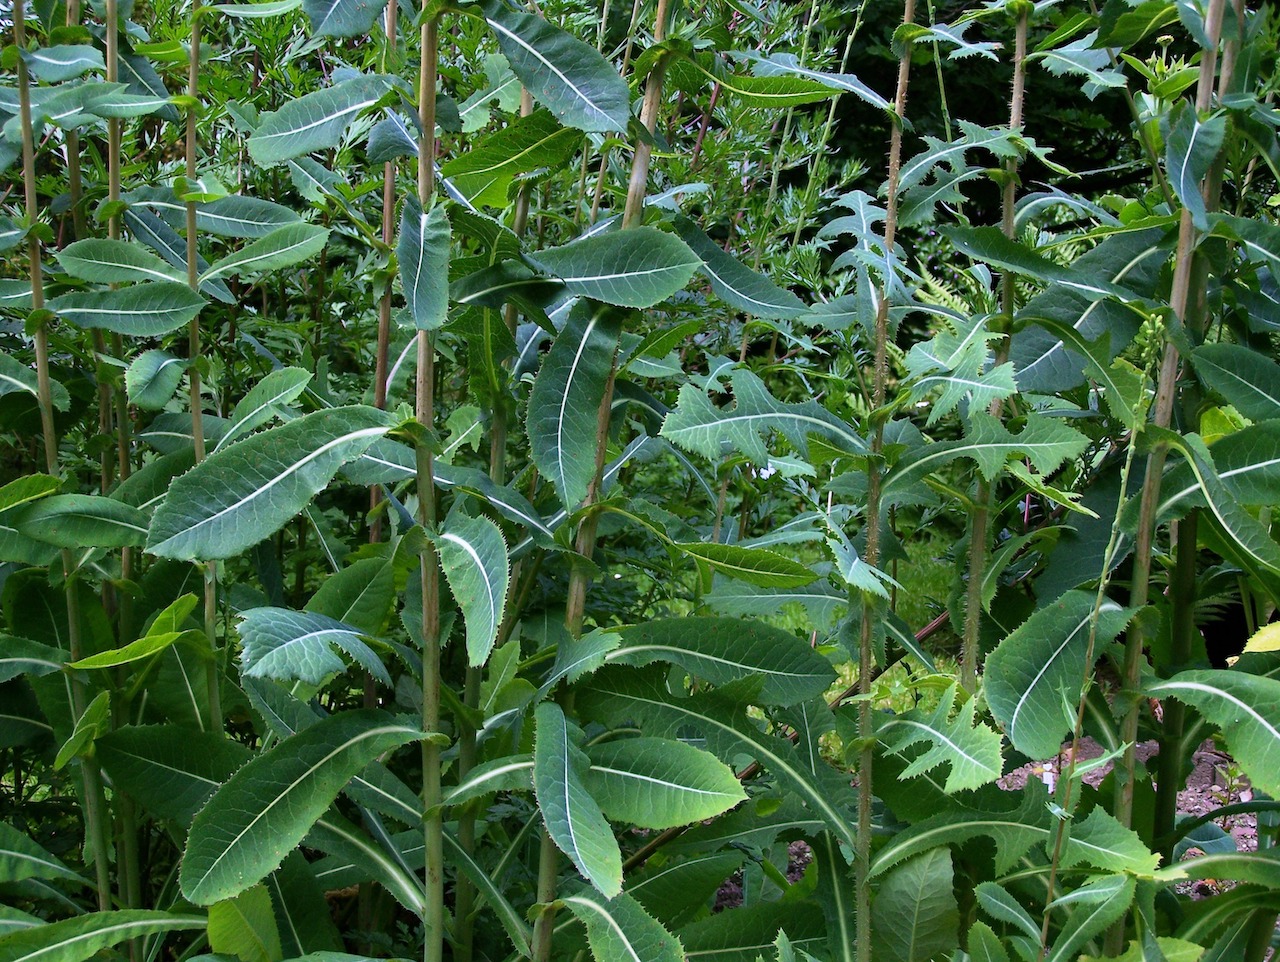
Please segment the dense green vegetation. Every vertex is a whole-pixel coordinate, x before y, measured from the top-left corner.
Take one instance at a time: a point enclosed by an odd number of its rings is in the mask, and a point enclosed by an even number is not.
[[[626,4],[465,2],[40,0],[10,7],[0,83],[0,340],[0,962],[343,959],[853,962],[1263,961],[1273,949],[1280,899],[1280,696],[1280,547],[1271,528],[1280,493],[1280,156],[1275,7],[1232,0],[994,1],[980,6],[641,0]],[[1252,788],[1200,819],[1178,812],[1193,750],[1214,737]],[[1226,815],[1256,819],[1258,850],[1238,851]],[[1001,776],[1034,761],[1058,774],[1013,790]],[[730,879],[741,903],[714,910]]]

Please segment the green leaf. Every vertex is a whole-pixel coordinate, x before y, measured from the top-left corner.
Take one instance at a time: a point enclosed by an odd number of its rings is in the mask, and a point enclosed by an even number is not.
[[[1280,276],[1280,227],[1259,220],[1225,215],[1213,215],[1210,219],[1215,234],[1223,235],[1238,241],[1247,253],[1250,260],[1268,265],[1273,278]]]
[[[265,2],[218,4],[212,5],[212,9],[230,17],[257,19],[274,18],[296,9],[302,5],[303,0],[265,0]]]
[[[404,204],[396,250],[399,272],[410,315],[417,330],[437,330],[446,322],[448,309],[448,275],[450,236],[450,226],[443,204],[437,204],[428,211],[423,211],[416,197],[409,196]]]
[[[533,958],[530,948],[531,932],[523,919],[485,869],[460,845],[452,832],[447,829],[443,832],[444,845],[450,860],[456,863],[459,874],[466,876],[473,884],[486,904],[497,916],[514,948],[523,958]]]
[[[68,273],[83,280],[99,283],[112,283],[142,281],[175,281],[184,284],[185,278],[178,270],[138,244],[112,239],[87,239],[72,243],[58,252],[56,256],[63,269]]]
[[[59,45],[27,51],[24,55],[33,77],[46,83],[58,83],[75,78],[91,71],[105,71],[105,65],[102,53],[89,44]]]
[[[627,231],[612,231],[581,238],[563,246],[541,250],[526,259],[537,268],[561,280],[569,292],[618,306],[646,308],[656,305],[684,287],[702,262],[685,243],[673,235],[652,227],[638,227]]]
[[[1280,795],[1280,726],[1275,716],[1275,706],[1280,703],[1280,680],[1227,670],[1194,670],[1181,672],[1166,680],[1151,682],[1144,686],[1145,692],[1154,697],[1171,696],[1194,707],[1211,723],[1221,728],[1229,749],[1255,786],[1273,796]]]
[[[952,715],[958,688],[954,685],[940,698],[937,708],[930,712],[917,709],[906,713],[883,716],[878,720],[876,735],[882,745],[890,751],[901,752],[923,741],[930,743],[931,748],[915,755],[901,777],[910,778],[928,771],[945,762],[951,766],[943,789],[949,794],[966,789],[973,789],[997,780],[1002,774],[1002,739],[1000,735],[975,719],[976,700],[968,697]]]
[[[722,97],[731,97],[742,106],[774,109],[792,107],[828,100],[839,94],[835,86],[804,76],[797,76],[791,71],[772,71],[756,76],[733,73],[715,57],[702,55],[672,64],[668,74],[676,86],[695,91],[704,86],[708,80],[719,85]]]
[[[340,935],[331,917],[329,906],[311,863],[299,852],[289,854],[280,869],[267,878],[266,883],[282,945],[282,956],[287,959],[293,959],[308,952],[319,951],[336,951],[342,947]]]
[[[387,0],[304,0],[302,7],[312,24],[312,36],[355,37],[370,33],[374,24],[385,8]]]
[[[25,912],[8,906],[0,906],[0,937],[19,930],[41,926],[47,924],[44,920]]]
[[[1136,368],[1122,359],[1112,360],[1111,337],[1109,332],[1105,332],[1094,342],[1087,341],[1076,327],[1053,318],[1035,317],[1032,321],[1049,334],[1057,337],[1058,341],[1048,351],[1059,351],[1064,347],[1085,360],[1084,373],[1102,389],[1103,396],[1113,415],[1132,431],[1137,427],[1146,389],[1146,380]]]
[[[610,63],[596,50],[540,17],[514,10],[495,2],[485,8],[485,18],[512,70],[528,90],[564,124],[589,132],[625,131],[631,118],[631,99],[627,85]]]
[[[382,846],[331,810],[318,820],[306,840],[307,846],[319,849],[348,863],[355,871],[353,882],[375,880],[403,906],[421,919],[425,913],[422,881],[401,864],[401,859],[388,855]]]
[[[502,791],[531,791],[533,787],[532,774],[534,764],[531,755],[517,755],[485,762],[471,770],[462,782],[446,790],[442,800],[443,806],[456,806],[491,793]]]
[[[152,211],[140,208],[125,210],[124,219],[133,235],[158,253],[167,262],[177,268],[182,276],[186,277],[186,241],[168,224]],[[235,299],[224,281],[216,280],[200,283],[199,291],[223,303],[234,303]],[[205,270],[208,265],[204,258],[197,255],[198,270]]]
[[[853,427],[830,413],[815,401],[790,403],[779,401],[771,395],[762,380],[745,368],[737,368],[731,377],[735,402],[733,408],[721,409],[713,406],[705,392],[690,384],[682,386],[676,407],[667,415],[660,434],[681,447],[717,462],[728,452],[739,452],[755,464],[763,466],[768,463],[769,453],[763,439],[774,430],[781,432],[803,457],[808,457],[808,435],[814,435],[850,454],[866,453],[866,443]]]
[[[1060,865],[1065,868],[1084,863],[1107,872],[1152,875],[1159,865],[1160,855],[1151,852],[1136,832],[1124,826],[1100,807],[1095,807],[1082,822],[1073,825],[1064,845]]]
[[[315,412],[276,428],[251,436],[210,456],[173,483],[166,498],[152,518],[147,551],[162,557],[209,560],[232,557],[268,537],[301,511],[332,479],[341,465],[359,456],[373,441],[390,430],[390,417],[375,409],[356,406]]]
[[[0,821],[0,883],[9,884],[32,878],[41,879],[65,879],[79,883],[84,881],[59,859],[16,829]]]
[[[768,319],[786,319],[798,316],[807,309],[802,301],[791,292],[777,286],[769,278],[746,267],[736,258],[727,253],[688,218],[678,215],[673,222],[679,235],[702,263],[701,270],[710,283],[713,291],[727,304],[752,316]]]
[[[992,713],[1016,749],[1037,760],[1056,755],[1072,722],[1067,707],[1073,715],[1084,679],[1095,595],[1084,591],[1069,591],[1050,606],[1037,611],[989,654],[984,674],[984,690]],[[1105,601],[1098,617],[1094,656],[1124,628],[1132,613]]]
[[[241,744],[214,732],[166,724],[141,726],[123,726],[103,735],[96,741],[96,756],[113,783],[134,798],[150,813],[186,826],[224,780],[251,757],[250,751]]]
[[[628,894],[620,894],[608,899],[602,898],[599,893],[585,886],[577,885],[559,899],[586,926],[589,946],[596,962],[684,962],[685,958],[682,943],[653,918]]]
[[[173,396],[186,370],[186,361],[172,356],[162,350],[151,350],[143,353],[130,364],[125,375],[125,387],[130,403],[144,410],[160,410]]]
[[[72,668],[83,670],[99,669],[116,667],[152,657],[178,642],[195,643],[207,648],[207,640],[202,631],[193,629],[187,632],[150,633],[146,636],[121,647],[97,653],[67,664]]]
[[[22,506],[7,513],[8,521],[22,534],[42,542],[65,548],[104,547],[121,547],[141,544],[146,536],[147,520],[142,511],[110,498],[88,495],[54,495]]]
[[[299,680],[318,686],[330,676],[345,671],[345,664],[334,652],[335,647],[346,654],[373,676],[391,687],[393,683],[382,662],[363,640],[361,631],[325,615],[272,607],[260,607],[243,611],[237,629],[242,641],[241,658],[244,676],[291,681]]]
[[[327,616],[373,636],[379,635],[385,627],[396,596],[397,571],[393,560],[380,557],[358,559],[346,567],[327,577],[306,605],[305,610]]]
[[[261,126],[247,141],[248,150],[255,163],[267,166],[337,146],[347,128],[361,112],[375,105],[390,88],[389,80],[380,76],[362,76],[292,100],[279,109],[263,115]]]
[[[572,509],[582,502],[595,475],[596,442],[598,410],[603,399],[617,347],[621,324],[615,310],[581,301],[572,308],[564,326],[542,363],[530,394],[527,424],[533,460],[541,474],[552,481],[565,507]]]
[[[621,630],[622,644],[606,655],[606,661],[642,667],[660,661],[677,664],[696,677],[717,685],[750,677],[762,679],[761,702],[773,705],[792,705],[824,693],[835,680],[835,672],[825,658],[794,634],[761,622],[731,618],[689,617],[651,620]]]
[[[549,836],[589,881],[607,897],[612,898],[621,891],[622,869],[620,852],[612,830],[584,782],[584,775],[589,763],[580,746],[583,739],[581,730],[567,720],[559,706],[551,702],[544,702],[536,708],[533,779],[538,801]]]
[[[794,950],[808,950],[825,959],[828,946],[828,926],[816,899],[799,900],[763,900],[745,907],[728,909],[686,926],[678,932],[688,958],[710,962],[758,962],[763,958],[773,958],[773,949],[784,933]]]
[[[0,684],[20,676],[40,677],[60,671],[69,657],[69,653],[62,649],[6,634],[0,634]]]
[[[125,910],[96,912],[49,924],[20,930],[0,938],[0,962],[84,962],[102,950],[132,939],[168,932],[203,929],[206,925],[205,917],[144,910]]]
[[[222,785],[193,821],[181,867],[180,882],[183,895],[196,905],[208,905],[242,892],[270,873],[310,830],[351,777],[384,752],[422,737],[422,733],[377,710],[355,710],[329,716],[254,758]]]
[[[1009,957],[997,935],[985,922],[978,921],[973,923],[969,929],[967,938],[969,955],[971,962],[1009,962]]]
[[[877,962],[927,962],[958,947],[959,931],[959,912],[953,892],[953,870],[950,850],[937,848],[895,868],[881,881],[876,895],[873,922],[873,945]]]
[[[706,564],[716,571],[761,587],[793,588],[805,585],[815,580],[817,575],[805,565],[766,549],[707,542],[672,542],[673,546]]]
[[[485,663],[496,639],[505,609],[510,570],[506,543],[497,525],[487,518],[473,518],[459,512],[452,512],[439,533],[434,539],[450,589],[463,611],[469,665],[479,667]]]
[[[853,74],[823,72],[805,66],[793,53],[775,53],[766,57],[751,51],[741,51],[742,55],[753,61],[755,74],[762,77],[788,74],[817,82],[839,91],[852,93],[874,107],[888,110],[889,102],[867,86]]]
[[[182,283],[175,281],[156,281],[113,290],[66,293],[49,301],[49,307],[67,321],[82,328],[100,328],[127,336],[156,337],[173,332],[195,318],[206,303],[203,297]]]
[[[56,493],[61,488],[61,481],[46,474],[27,474],[3,485],[0,489],[0,511],[5,511]]]
[[[651,829],[662,829],[694,823],[720,815],[747,798],[732,770],[710,754],[684,742],[658,738],[626,738],[589,746],[587,753],[592,766],[586,773],[585,784],[608,818]]]
[[[1206,206],[1201,190],[1201,183],[1222,147],[1225,138],[1227,118],[1225,114],[1219,114],[1201,122],[1193,105],[1180,100],[1171,113],[1162,118],[1162,131],[1165,141],[1165,165],[1169,184],[1187,210],[1191,212],[1193,224],[1200,230],[1207,230]]]
[[[440,171],[473,205],[506,208],[508,201],[508,193],[517,176],[543,168],[555,169],[569,159],[581,143],[581,134],[570,128],[562,127],[546,110],[538,110],[526,117],[522,117],[477,142],[475,146],[444,164]]]
[[[199,277],[202,283],[223,276],[236,276],[249,273],[255,274],[279,269],[312,258],[324,248],[330,233],[328,229],[313,224],[297,223],[278,228],[215,263]]]
[[[1280,366],[1261,353],[1244,346],[1226,343],[1203,344],[1191,353],[1191,360],[1200,381],[1235,407],[1244,416],[1254,421],[1262,421],[1280,417]]]
[[[1009,238],[997,227],[952,227],[945,230],[945,234],[960,251],[981,262],[1043,282],[1055,282],[1063,287],[1094,298],[1111,296],[1126,300],[1135,299],[1135,295],[1121,285],[1076,268],[1065,267],[1033,251],[1016,241]]]
[[[1068,917],[1046,958],[1047,962],[1073,962],[1087,942],[1126,914],[1134,897],[1137,881],[1131,876],[1112,875],[1087,883],[1055,901],[1054,905],[1079,904]]]
[[[242,962],[280,962],[283,956],[280,935],[273,912],[271,898],[265,885],[260,884],[251,887],[233,898],[210,905],[208,916],[208,935],[210,947],[215,953],[237,956]]]
[[[260,380],[236,406],[232,412],[230,424],[214,446],[211,453],[215,453],[239,437],[252,431],[276,417],[280,416],[283,406],[292,402],[304,392],[312,377],[311,373],[299,368],[287,367],[272,371]]]
[[[683,858],[671,858],[661,863],[651,861],[628,876],[625,892],[636,900],[651,915],[662,920],[668,928],[680,925],[702,914],[704,906],[709,903],[726,880],[742,867],[746,857],[746,851],[732,850],[694,855]]]
[[[36,372],[5,353],[0,353],[0,397],[16,391],[25,392],[31,395],[32,399],[38,398],[39,393]],[[51,387],[54,406],[58,411],[68,411],[70,404],[70,397],[65,387],[59,381],[51,381]]]

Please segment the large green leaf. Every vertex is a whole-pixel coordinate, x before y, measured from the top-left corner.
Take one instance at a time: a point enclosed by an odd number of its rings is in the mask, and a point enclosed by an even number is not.
[[[1108,872],[1148,875],[1154,873],[1160,861],[1160,855],[1151,852],[1135,831],[1123,825],[1113,816],[1099,807],[1093,809],[1083,821],[1073,824],[1062,851],[1061,866],[1065,868],[1080,864],[1087,864]]]
[[[701,269],[710,283],[713,291],[727,304],[752,316],[769,319],[784,319],[797,316],[806,310],[804,303],[791,292],[777,286],[767,277],[748,268],[714,242],[688,218],[678,215],[674,221],[677,232],[702,263]]]
[[[410,315],[417,330],[436,330],[446,322],[448,309],[448,278],[450,226],[443,204],[437,204],[424,213],[416,197],[411,196],[406,199],[402,213],[396,251],[399,272]]]
[[[20,506],[6,513],[7,520],[22,534],[43,542],[65,548],[101,547],[121,547],[141,544],[146,537],[147,519],[139,509],[110,498],[90,495],[55,495]]]
[[[215,453],[239,437],[252,431],[281,414],[284,407],[302,394],[312,377],[311,373],[299,368],[287,367],[272,371],[265,376],[238,402],[231,415],[230,424],[211,450]]]
[[[204,282],[221,277],[260,273],[279,269],[312,258],[320,252],[328,241],[329,229],[303,222],[280,227],[216,262],[201,274],[200,281]]]
[[[603,812],[612,819],[651,829],[660,829],[689,824],[717,816],[745,800],[746,795],[732,770],[710,754],[684,742],[658,738],[629,738],[593,745],[586,750],[592,766],[586,773],[585,784]]]
[[[1088,591],[1069,591],[1050,606],[1038,611],[998,645],[988,658],[984,671],[984,689],[989,706],[1015,748],[1033,758],[1042,759],[1058,754],[1064,736],[1071,728],[1085,674],[1095,596]],[[1107,601],[1098,614],[1094,651],[1095,657],[1123,629],[1131,613]]]
[[[720,573],[763,587],[790,588],[800,587],[816,580],[816,574],[805,565],[767,549],[708,542],[672,542],[673,546]]]
[[[314,36],[356,37],[368,34],[386,6],[386,0],[304,0],[302,6],[312,25],[312,32]]]
[[[341,650],[376,678],[390,687],[393,683],[381,661],[362,639],[361,631],[325,615],[273,607],[260,607],[243,611],[237,629],[242,641],[241,658],[244,675],[288,681],[300,680],[318,686],[330,675],[342,672],[346,666],[333,648]]]
[[[551,480],[566,507],[574,508],[584,500],[595,473],[598,411],[607,386],[621,329],[616,311],[582,301],[574,306],[548,354],[543,360],[530,395],[527,426],[534,463],[542,475]]]
[[[382,885],[391,896],[420,918],[424,915],[424,897],[422,882],[402,864],[403,859],[390,854],[367,834],[349,823],[333,810],[318,819],[306,839],[307,846],[319,849],[346,862],[354,871],[353,881],[375,880]]]
[[[1274,796],[1280,796],[1280,720],[1276,716],[1276,706],[1280,704],[1280,680],[1225,670],[1194,670],[1181,672],[1166,680],[1148,683],[1143,689],[1153,697],[1173,697],[1195,707],[1208,721],[1221,729],[1233,758],[1237,759],[1255,786]]]
[[[248,138],[247,145],[251,156],[257,164],[270,165],[292,159],[312,152],[336,147],[345,131],[358,114],[376,104],[389,89],[389,80],[379,76],[364,76],[342,82],[329,88],[311,93],[290,101],[278,110],[265,114],[257,131]]]
[[[580,746],[583,740],[581,729],[567,721],[559,705],[545,701],[537,707],[534,749],[534,786],[548,834],[585,877],[609,899],[621,892],[622,873],[621,854],[612,830],[584,782],[584,775],[589,763]]]
[[[144,281],[169,281],[184,282],[184,276],[175,268],[137,243],[102,238],[81,240],[71,244],[57,253],[58,262],[67,273],[86,281],[101,283]]]
[[[144,410],[160,410],[172,397],[186,371],[187,362],[159,350],[151,350],[143,353],[131,363],[125,374],[125,386],[130,403]]]
[[[172,484],[167,497],[152,518],[147,550],[162,557],[208,560],[231,557],[262,541],[302,510],[316,494],[330,482],[342,464],[360,455],[373,441],[390,430],[390,417],[375,409],[355,406],[315,412],[289,423],[242,440],[209,457]]]
[[[155,337],[170,333],[191,321],[206,304],[204,298],[179,281],[156,281],[113,290],[71,292],[49,300],[49,308],[71,323],[84,328],[100,328],[124,335],[140,337]]]
[[[0,938],[0,962],[83,962],[99,952],[128,940],[166,932],[202,929],[207,925],[204,916],[184,915],[158,911],[124,910],[91,913],[45,925],[22,929]]]
[[[1135,294],[1126,287],[1107,278],[1075,267],[1066,267],[1035,252],[1005,235],[999,227],[951,227],[944,232],[959,250],[973,258],[1003,270],[1017,273],[1044,282],[1052,282],[1092,298],[1112,296],[1125,300],[1135,299]]]
[[[268,875],[304,837],[352,777],[380,754],[423,736],[419,731],[378,710],[358,710],[331,715],[254,758],[224,783],[194,819],[181,866],[180,881],[183,895],[196,905],[207,905],[238,894]]]
[[[622,644],[604,656],[606,661],[641,666],[664,660],[678,665],[699,678],[718,685],[752,676],[763,680],[759,698],[764,704],[792,705],[824,693],[836,679],[834,669],[815,649],[792,633],[762,622],[732,618],[690,617],[651,620],[622,630]]]
[[[1191,212],[1193,222],[1198,229],[1207,230],[1206,207],[1200,184],[1223,145],[1226,132],[1226,114],[1220,114],[1201,121],[1195,108],[1185,101],[1180,101],[1173,112],[1162,118],[1162,125],[1165,142],[1165,164],[1169,184],[1185,208]]]
[[[824,958],[828,944],[828,927],[821,908],[816,899],[796,900],[763,900],[748,906],[728,909],[687,925],[678,932],[688,958],[706,962],[758,962],[763,958],[774,959],[774,950],[781,933],[785,933],[792,948],[810,951]]]
[[[812,434],[850,454],[865,453],[866,443],[853,426],[836,417],[815,401],[790,403],[779,401],[771,395],[761,379],[745,368],[737,368],[731,376],[735,405],[725,410],[713,406],[705,392],[690,384],[682,386],[677,405],[665,419],[660,435],[681,447],[717,462],[729,451],[739,452],[758,465],[767,465],[769,453],[763,439],[776,429],[785,436],[803,457],[807,457],[808,448],[807,437]]]
[[[1203,344],[1192,352],[1191,361],[1201,382],[1220,395],[1246,417],[1254,421],[1263,421],[1280,417],[1280,366],[1262,353],[1244,346],[1226,343]]]
[[[6,634],[0,634],[0,684],[23,675],[39,677],[59,671],[69,658],[69,652],[62,649]]]
[[[86,44],[57,45],[26,51],[23,55],[33,76],[47,83],[56,83],[75,78],[87,72],[106,70],[102,53],[93,46]]]
[[[12,826],[0,821],[0,883],[9,884],[31,878],[44,879],[64,879],[79,883],[83,880],[59,859]]]
[[[283,957],[280,935],[273,912],[271,898],[266,885],[259,884],[249,888],[233,898],[221,901],[210,906],[208,916],[208,934],[210,947],[214,952],[237,957],[243,962],[279,962]]]
[[[681,942],[654,919],[629,894],[619,894],[607,899],[601,897],[599,892],[577,884],[559,900],[586,925],[589,946],[596,962],[682,962],[686,959]]]
[[[440,553],[441,562],[452,593],[462,609],[466,628],[466,641],[469,664],[477,668],[485,663],[495,641],[505,608],[510,571],[506,542],[496,524],[487,518],[473,518],[456,511],[450,515],[434,540]]]
[[[549,248],[528,256],[529,261],[540,269],[562,281],[569,292],[618,306],[646,308],[656,305],[684,287],[702,262],[678,237],[651,227],[638,227],[628,231],[612,231],[581,238],[561,247]]]
[[[630,94],[626,84],[613,67],[597,50],[571,36],[541,17],[513,10],[497,1],[486,6],[485,17],[512,69],[527,89],[564,124],[586,131],[607,132],[626,130],[630,117]]]
[[[441,172],[473,205],[505,208],[508,201],[508,192],[517,176],[542,168],[555,168],[567,160],[581,144],[581,134],[560,125],[547,111],[539,110],[528,116],[520,118],[477,142],[474,147],[443,165]]]
[[[1280,421],[1270,421],[1248,427],[1216,440],[1210,448],[1220,484],[1232,499],[1243,505],[1267,505],[1280,502]],[[1190,464],[1184,461],[1170,468],[1164,479],[1157,516],[1163,521],[1180,516],[1189,508],[1205,506],[1204,494]]]
[[[1130,875],[1111,875],[1086,883],[1057,900],[1058,904],[1075,905],[1065,922],[1046,959],[1050,962],[1073,962],[1087,942],[1126,914],[1134,897],[1137,881]]]
[[[953,891],[951,852],[945,848],[936,848],[897,867],[881,881],[875,899],[875,912],[873,918],[873,941],[876,959],[886,962],[927,962],[957,947],[959,936],[959,913]]]
[[[909,778],[921,774],[945,762],[951,766],[944,785],[947,793],[979,787],[996,780],[1002,775],[1002,739],[999,734],[975,719],[976,699],[969,698],[953,713],[957,689],[953,685],[942,697],[934,711],[919,710],[882,716],[877,721],[877,738],[889,751],[902,752],[922,742],[929,742],[928,750],[916,753],[901,777]]]

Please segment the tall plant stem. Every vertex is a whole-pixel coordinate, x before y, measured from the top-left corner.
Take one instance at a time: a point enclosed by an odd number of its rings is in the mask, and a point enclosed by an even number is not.
[[[1156,523],[1156,515],[1167,446],[1158,443],[1149,454],[1141,494],[1130,591],[1130,606],[1139,610],[1147,605]],[[1142,706],[1135,701],[1121,723],[1120,740],[1128,745],[1116,778],[1115,816],[1125,826],[1131,825],[1134,798],[1135,746]],[[1191,213],[1185,209],[1181,213],[1170,302],[1174,314],[1185,321],[1191,296],[1192,268],[1195,234]],[[1198,111],[1207,110],[1211,102],[1225,0],[1211,0],[1206,20],[1206,31],[1211,42],[1202,55],[1195,106]],[[1177,348],[1170,341],[1166,346],[1158,374],[1153,420],[1156,427],[1167,428],[1171,422],[1176,398],[1180,360]],[[1147,635],[1143,619],[1136,619],[1127,633],[1124,666],[1124,687],[1130,691],[1138,690]]]
[[[423,774],[422,797],[427,816],[424,822],[425,868],[425,924],[423,962],[442,962],[444,946],[443,816],[440,810],[441,788],[441,762],[439,745],[424,740],[421,751]],[[441,712],[439,558],[429,542],[421,559],[423,663],[422,670],[422,728],[430,734],[439,730]],[[419,118],[422,131],[418,153],[418,198],[424,210],[431,208],[434,189],[436,94],[438,63],[438,20],[429,15],[421,27],[420,52]],[[416,389],[416,418],[428,431],[434,423],[435,387],[434,340],[425,331],[418,334]],[[431,447],[421,440],[417,445],[418,522],[430,533],[434,532],[437,512]]]
[[[876,603],[869,593],[862,593],[859,650],[859,687],[858,724],[860,747],[858,767],[858,826],[855,855],[855,956],[858,962],[872,962],[870,894],[874,737],[873,708],[870,698],[874,670],[873,621],[876,617]],[[890,279],[885,277],[875,320],[874,364],[871,407],[874,424],[868,470],[865,559],[874,568],[880,557],[882,468],[880,462],[884,445],[884,405],[888,379],[887,359]],[[889,149],[885,235],[885,251],[894,250],[898,215],[898,189],[902,150],[902,136],[909,81],[912,46],[908,40],[901,51],[893,109],[894,117]],[[907,26],[914,22],[915,0],[905,0],[902,23]]]
[[[962,686],[971,693],[976,690],[983,585],[988,553],[990,519],[994,505],[995,485],[980,476],[975,499],[976,508],[971,516],[965,614],[960,678]],[[1015,132],[1021,128],[1025,93],[1025,65],[1029,12],[1025,5],[1020,5],[1017,13],[1009,129]],[[997,367],[1007,359],[1010,348],[1010,330],[1016,303],[1016,274],[1007,270],[1001,278],[1003,335],[995,361]],[[1002,202],[1002,228],[1006,237],[1013,239],[1015,234],[1015,206],[1018,163],[1015,157],[1005,163]],[[997,399],[990,404],[989,413],[999,419],[1004,401]]]
[[[223,726],[220,697],[219,655],[216,634],[217,604],[217,574],[216,561],[203,564],[203,605],[204,627],[211,655],[207,667],[207,682],[211,730],[220,732]],[[190,183],[197,179],[197,132],[199,81],[200,27],[199,14],[193,10],[190,39],[187,96],[192,100],[186,118],[185,153],[185,175]],[[188,350],[191,418],[196,463],[205,458],[201,380],[198,364],[201,356],[201,336],[198,316],[190,321]],[[185,208],[187,277],[188,286],[194,291],[198,291],[197,207],[195,201],[188,201]]]
[[[588,221],[592,226],[597,222],[609,161],[610,147],[607,143],[601,151],[600,162],[593,194],[593,199]],[[630,62],[633,50],[636,28],[641,10],[642,0],[634,0],[633,7],[628,27],[627,38],[621,68],[622,75],[626,75]]]
[[[30,78],[25,59],[18,57],[17,64],[19,109],[22,144],[22,171],[26,219],[30,232],[27,239],[33,313],[38,317],[45,312],[42,267],[42,245],[36,230],[38,207],[36,184],[34,135],[31,114]],[[111,887],[107,839],[108,814],[100,771],[93,757],[82,757],[80,761],[83,783],[87,842],[93,853],[97,899],[100,911],[111,908]],[[52,384],[49,367],[49,345],[45,321],[40,321],[34,336],[36,357],[37,397],[41,421],[47,474],[55,478],[60,477],[58,442],[53,416]],[[68,625],[68,644],[70,660],[77,660],[83,656],[78,585],[73,555],[69,549],[61,551]],[[14,44],[21,50],[26,45],[24,4],[19,0],[12,7]],[[74,713],[78,720],[86,708],[86,694],[83,682],[73,671],[70,681]]]

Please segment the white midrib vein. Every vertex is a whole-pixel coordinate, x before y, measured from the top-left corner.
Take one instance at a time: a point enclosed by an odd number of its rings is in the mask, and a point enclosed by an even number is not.
[[[352,114],[377,103],[378,98],[373,98],[356,103],[331,114],[327,114],[319,119],[299,126],[264,135],[255,135],[260,143],[269,140],[282,137],[291,137]]]
[[[940,729],[917,721],[905,719],[896,719],[885,726],[887,728],[900,725],[912,728],[918,728],[930,733],[939,740],[946,743],[958,754],[979,768],[992,773],[997,777],[1001,774],[998,769],[993,769],[990,765],[979,760],[961,748],[955,741],[950,738]]]
[[[718,798],[737,798],[733,793],[698,788],[691,786],[633,772],[600,765],[591,764],[591,770],[607,773],[616,776],[659,785],[686,793]]]
[[[568,502],[568,482],[566,470],[566,455],[564,443],[565,419],[577,371],[593,332],[601,315],[597,313],[588,322],[576,351],[566,379],[565,389],[561,400],[556,429],[556,447],[557,475],[563,492]]]
[[[448,532],[443,532],[440,536],[442,540],[448,541],[458,545],[465,551],[479,571],[485,585],[485,597],[489,610],[489,620],[496,630],[499,619],[499,614],[496,602],[496,594],[494,586],[487,570],[479,554],[469,542],[455,534]]]
[[[165,916],[164,918],[154,919],[130,920],[102,928],[97,928],[56,942],[14,959],[13,962],[30,962],[50,953],[62,953],[69,947],[86,940],[122,931],[150,929],[189,928],[203,927],[207,922],[203,918],[172,916]]]
[[[1083,619],[1066,637],[1053,652],[1027,686],[1026,690],[1019,699],[1011,716],[1008,728],[1011,740],[1020,714],[1028,699],[1039,683],[1041,679],[1079,632],[1087,626],[1091,618],[1091,614]]]
[[[1203,692],[1220,697],[1243,711],[1265,728],[1272,738],[1280,742],[1280,730],[1248,704],[1225,690],[1196,682],[1188,681],[1179,681],[1175,680],[1157,683],[1149,689],[1154,692],[1162,690],[1176,693],[1179,688]]]
[[[669,645],[647,644],[615,649],[605,655],[605,661],[615,661],[624,656],[649,652],[672,652],[695,659],[719,664],[753,673],[778,676],[791,679],[805,679],[817,677],[809,673],[791,672],[738,662],[726,658]]]
[[[241,252],[233,255],[227,260],[213,266],[198,280],[200,284],[216,278],[232,270],[242,270],[258,262],[282,255],[286,255],[315,241],[320,235],[312,234],[284,247],[272,249],[251,257],[243,257]]]
[[[449,805],[454,804],[453,800],[462,794],[474,792],[478,787],[490,781],[495,780],[513,772],[529,769],[533,767],[532,759],[523,759],[523,760],[500,766],[458,785],[441,800],[443,805]]]
[[[606,120],[610,120],[607,114],[595,105],[584,92],[563,73],[556,64],[544,56],[535,48],[514,32],[508,29],[493,19],[486,17],[486,21],[493,30],[525,50],[534,57],[561,80],[586,106],[590,112]]]
[[[610,928],[624,945],[633,962],[644,962],[636,952],[626,934],[610,914],[594,902],[579,896],[570,896],[563,899],[564,902],[582,906],[603,917]]]

